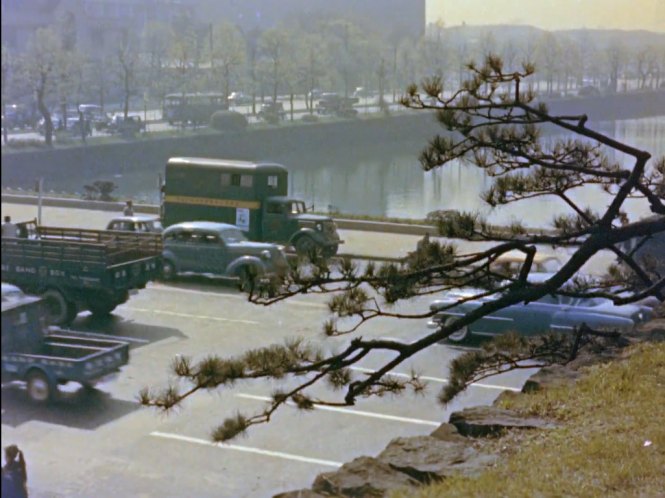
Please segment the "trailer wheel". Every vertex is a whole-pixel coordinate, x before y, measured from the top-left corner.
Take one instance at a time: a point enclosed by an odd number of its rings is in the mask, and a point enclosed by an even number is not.
[[[27,393],[31,400],[38,403],[44,403],[52,399],[55,393],[55,386],[52,384],[44,373],[38,370],[33,370],[28,373],[26,381],[27,381]]]
[[[42,294],[46,305],[47,315],[47,319],[51,324],[64,325],[71,323],[76,317],[78,311],[75,303],[68,301],[60,291],[56,289],[50,289]]]

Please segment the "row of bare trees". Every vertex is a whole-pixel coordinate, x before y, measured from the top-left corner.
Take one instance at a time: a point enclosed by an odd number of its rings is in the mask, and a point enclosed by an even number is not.
[[[121,103],[125,115],[129,110],[131,98],[141,98],[160,103],[166,94],[177,92],[216,91],[229,95],[231,91],[242,91],[252,97],[254,112],[256,102],[267,97],[305,95],[309,109],[313,108],[312,90],[319,88],[348,95],[357,85],[382,92],[392,89],[394,102],[409,82],[438,76],[444,89],[456,87],[470,75],[466,64],[491,50],[501,55],[507,68],[518,68],[524,60],[534,61],[540,74],[532,84],[545,93],[566,93],[573,88],[592,84],[610,91],[661,87],[665,79],[665,44],[653,44],[650,37],[643,43],[624,44],[622,38],[602,38],[595,32],[557,33],[534,30],[514,36],[504,31],[496,35],[490,28],[482,31],[431,25],[420,39],[392,39],[362,28],[348,21],[332,19],[259,31],[244,32],[236,26],[226,22],[201,26],[187,18],[179,18],[170,25],[157,22],[147,24],[141,34],[126,30],[117,37],[116,48],[94,58],[85,54],[86,47],[78,47],[66,22],[38,30],[22,53],[13,52],[4,47],[2,52],[3,104],[35,96],[36,106],[46,123],[47,142],[50,128],[47,109],[60,106],[64,115],[66,106],[83,102],[96,103],[104,107],[110,99]]]

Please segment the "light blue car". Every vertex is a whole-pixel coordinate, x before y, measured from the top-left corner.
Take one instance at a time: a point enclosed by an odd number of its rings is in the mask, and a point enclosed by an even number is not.
[[[173,279],[177,274],[190,273],[209,275],[238,279],[241,290],[248,290],[253,277],[262,281],[271,280],[278,280],[286,274],[289,269],[285,254],[280,246],[268,243],[250,242],[239,228],[233,225],[213,222],[198,221],[174,224],[163,231],[163,248],[162,257],[163,279]]]
[[[642,303],[617,306],[607,299],[601,298],[579,298],[556,295],[546,295],[540,299],[527,304],[521,303],[509,306],[484,317],[450,335],[448,341],[458,343],[465,343],[473,336],[494,336],[510,332],[530,336],[554,332],[564,333],[570,332],[584,323],[593,329],[616,330],[622,332],[631,331],[637,324],[651,319],[653,300]],[[468,289],[448,293],[444,299],[434,301],[430,306],[431,311],[437,312],[428,323],[428,328],[437,329],[450,324],[457,319],[478,308],[486,302],[496,299],[497,295],[468,301],[444,310],[443,308],[455,303],[460,299],[470,297],[483,291]],[[534,279],[544,281],[550,274],[533,275]]]

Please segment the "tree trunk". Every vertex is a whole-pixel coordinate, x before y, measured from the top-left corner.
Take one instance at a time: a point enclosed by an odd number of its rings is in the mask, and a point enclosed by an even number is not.
[[[50,147],[52,146],[53,126],[50,113],[48,109],[44,103],[44,92],[43,87],[36,92],[37,102],[37,106],[39,111],[44,119],[44,128],[45,144]]]

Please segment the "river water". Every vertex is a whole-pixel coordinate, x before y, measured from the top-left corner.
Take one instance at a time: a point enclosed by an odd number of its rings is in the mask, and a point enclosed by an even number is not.
[[[546,227],[555,214],[570,213],[560,200],[545,198],[529,200],[493,209],[483,205],[479,194],[492,184],[482,171],[472,165],[457,162],[429,172],[423,172],[416,157],[430,137],[423,137],[422,141],[393,144],[368,144],[367,150],[345,150],[341,144],[339,153],[323,157],[299,157],[283,163],[289,170],[289,190],[291,194],[304,200],[318,211],[336,210],[343,213],[404,218],[424,218],[428,212],[439,209],[455,209],[465,211],[481,211],[492,223],[505,224],[518,220],[529,226]],[[653,158],[651,163],[665,154],[665,115],[660,117],[599,123],[593,128],[622,142],[650,152]],[[114,194],[157,203],[157,173],[138,172],[134,174],[110,178],[119,186]],[[600,212],[611,198],[593,187],[576,190],[573,196],[575,200]],[[628,205],[629,219],[636,219],[649,213],[646,204],[640,201]],[[622,154],[613,154],[610,159],[629,166],[631,158]]]

